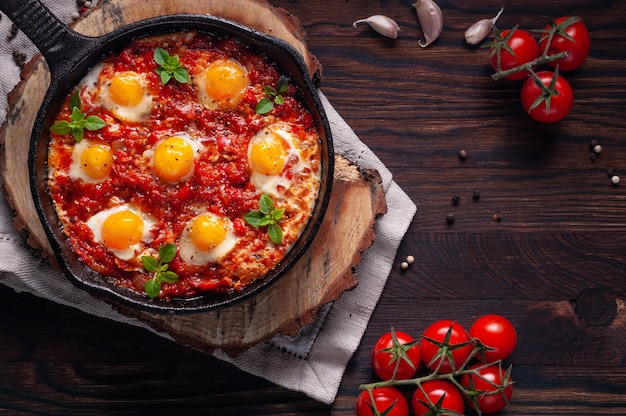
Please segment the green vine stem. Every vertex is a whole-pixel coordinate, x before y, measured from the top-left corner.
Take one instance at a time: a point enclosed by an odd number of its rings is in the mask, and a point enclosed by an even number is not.
[[[554,61],[565,58],[569,53],[566,51],[551,55],[546,55],[545,53],[536,59],[532,61],[510,69],[503,71],[498,71],[491,75],[492,79],[497,81],[509,75],[525,70],[531,72],[532,68],[549,62]]]
[[[573,17],[560,25],[556,24],[552,24],[550,29],[545,31],[547,37],[545,49],[539,57],[532,61],[510,69],[503,71],[499,69],[491,76],[493,80],[499,80],[512,74],[526,70],[532,73],[532,68],[542,65],[549,62],[559,60],[565,58],[568,54],[567,50],[553,55],[548,55],[549,49],[553,38],[559,31],[563,31],[566,27],[580,20],[578,17]],[[498,62],[498,68],[500,68],[500,64]],[[494,25],[494,29],[497,30]]]
[[[505,389],[513,383],[506,377],[501,386],[496,384],[482,376],[479,371],[490,366],[497,365],[502,369],[502,361],[498,360],[486,363],[474,368],[467,368],[476,356],[485,350],[485,346],[479,343],[473,349],[469,356],[466,360],[458,369],[454,369],[451,373],[438,373],[442,360],[439,361],[439,364],[432,373],[422,376],[409,379],[399,380],[393,378],[389,380],[363,384],[359,386],[359,390],[366,390],[369,394],[373,404],[374,403],[372,390],[376,388],[383,387],[413,386],[421,389],[421,384],[431,380],[444,380],[449,382],[455,386],[463,395],[470,398],[481,392],[472,391],[467,389],[459,383],[458,378],[467,374],[481,378],[496,389],[484,395],[492,395],[503,394]],[[510,375],[511,369],[511,365],[505,372]],[[482,414],[477,408],[477,414]]]

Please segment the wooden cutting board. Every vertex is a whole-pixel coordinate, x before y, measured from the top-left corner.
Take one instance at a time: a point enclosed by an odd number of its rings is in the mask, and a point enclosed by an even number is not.
[[[379,173],[373,170],[364,171],[341,156],[337,156],[333,191],[327,214],[311,247],[291,271],[267,289],[246,301],[218,311],[185,316],[155,315],[116,305],[122,314],[138,318],[155,329],[167,333],[176,341],[202,351],[220,348],[236,351],[279,334],[295,336],[302,325],[312,322],[321,307],[357,285],[354,267],[359,263],[361,253],[370,246],[374,238],[373,228],[377,216],[386,213],[386,202]],[[233,0],[226,2],[219,0],[107,0],[73,25],[75,30],[86,35],[97,36],[129,23],[156,16],[179,13],[209,14],[229,19],[283,39],[293,45],[304,56],[316,84],[321,81],[321,66],[306,47],[303,30],[296,18],[284,10],[275,8],[261,0]],[[30,245],[36,248],[54,264],[55,260],[34,207],[29,186],[27,160],[29,140],[35,117],[49,83],[49,73],[42,57],[36,57],[24,67],[21,82],[9,96],[9,111],[7,120],[0,130],[0,169],[5,193],[16,213],[15,224],[17,229],[24,232]]]

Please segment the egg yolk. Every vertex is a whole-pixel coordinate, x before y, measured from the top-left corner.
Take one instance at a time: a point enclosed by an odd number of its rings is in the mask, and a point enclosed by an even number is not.
[[[112,101],[121,106],[137,106],[142,100],[145,93],[145,89],[140,76],[134,72],[129,71],[116,74],[111,81],[109,88],[109,94]]]
[[[109,174],[112,168],[113,161],[113,157],[111,149],[109,146],[98,144],[88,146],[82,153],[81,158],[81,168],[88,176],[94,179],[103,179]]]
[[[154,169],[157,176],[163,180],[170,182],[177,182],[190,172],[193,166],[193,161],[194,151],[190,143],[182,137],[171,137],[162,141],[156,148],[154,154]]]
[[[190,231],[190,236],[194,246],[203,251],[208,251],[213,249],[223,242],[227,233],[226,225],[224,220],[208,214],[197,216],[193,221]]]
[[[225,102],[237,97],[248,85],[246,69],[238,62],[233,60],[221,60],[213,62],[204,72],[205,79],[205,87],[207,95],[216,101]]]
[[[284,167],[287,154],[285,149],[287,145],[283,139],[274,135],[270,135],[260,140],[256,140],[251,144],[250,155],[250,162],[254,170],[259,173],[265,175],[277,175],[281,173]]]
[[[124,249],[141,241],[143,233],[143,221],[140,216],[129,210],[124,210],[112,214],[103,221],[102,228],[102,239],[105,246],[112,249]]]

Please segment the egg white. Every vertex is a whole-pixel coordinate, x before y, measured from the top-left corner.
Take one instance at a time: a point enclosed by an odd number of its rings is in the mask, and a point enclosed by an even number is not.
[[[101,63],[93,67],[83,78],[79,84],[82,91],[82,97],[89,100],[95,104],[103,107],[108,110],[117,118],[124,121],[133,122],[139,122],[148,118],[152,110],[153,104],[153,98],[147,91],[148,83],[144,76],[138,74],[145,91],[140,103],[134,106],[125,106],[115,103],[110,96],[109,90],[111,82],[116,72],[104,71],[106,65]]]
[[[203,250],[195,246],[191,238],[191,228],[195,217],[188,221],[180,236],[179,245],[179,255],[182,260],[191,265],[200,266],[210,263],[217,263],[235,247],[239,239],[234,233],[233,225],[230,219],[226,217],[222,217],[226,224],[226,235],[223,241],[214,248],[210,250]],[[202,213],[201,215],[206,215],[206,213]]]
[[[226,101],[216,97],[211,96],[207,90],[207,82],[205,74],[205,70],[213,63],[210,62],[199,62],[198,69],[194,75],[193,82],[197,89],[198,99],[204,107],[210,110],[216,110],[222,108],[233,108],[241,102],[245,88],[240,91],[236,91],[234,96],[229,97]],[[247,69],[239,62],[232,58],[230,59],[220,61],[228,61],[233,62],[238,66],[240,66],[246,78],[246,89],[249,84]]]
[[[154,167],[154,156],[156,148],[165,140],[172,137],[178,137],[182,138],[185,142],[189,144],[193,150],[194,160],[202,153],[206,150],[205,146],[197,139],[196,139],[189,134],[185,132],[176,132],[178,133],[169,134],[160,139],[155,143],[153,147],[146,149],[143,153],[143,157],[147,159],[150,167],[152,170]],[[181,178],[181,182],[185,180],[190,178],[193,174],[194,170],[194,164],[186,175]]]
[[[254,144],[259,141],[263,141],[273,133],[285,140],[290,145],[284,160],[284,165],[287,165],[289,160],[295,160],[295,163],[289,169],[295,176],[306,167],[306,161],[303,160],[297,146],[297,140],[294,134],[290,132],[287,124],[283,123],[276,123],[258,132],[251,140],[248,149],[248,159],[251,170],[251,176],[250,181],[259,192],[268,194],[274,197],[282,197],[286,191],[294,185],[293,179],[289,179],[282,174],[274,175],[266,175],[255,170],[251,158],[251,150]]]
[[[143,212],[139,209],[128,204],[121,204],[110,208],[100,211],[89,218],[86,223],[93,232],[94,241],[100,244],[104,244],[102,236],[102,227],[105,220],[111,215],[118,212],[126,210],[130,210],[141,218],[143,222],[143,229],[141,241],[140,243],[133,244],[124,249],[118,249],[106,248],[120,259],[127,261],[132,259],[142,252],[144,248],[144,243],[149,243],[153,241],[152,233],[151,232],[156,223],[156,219],[150,215]]]
[[[93,143],[86,139],[83,140],[75,144],[72,153],[72,162],[69,169],[68,173],[70,178],[74,181],[81,179],[86,183],[98,183],[103,181],[107,179],[108,175],[100,179],[89,176],[83,169],[81,165],[81,160],[83,152],[89,148]]]

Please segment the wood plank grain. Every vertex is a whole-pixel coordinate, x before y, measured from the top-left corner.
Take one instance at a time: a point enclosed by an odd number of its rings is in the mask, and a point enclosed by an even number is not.
[[[335,162],[334,194],[331,198],[327,215],[313,244],[296,264],[280,280],[264,291],[233,306],[210,312],[185,316],[160,315],[136,310],[111,301],[121,313],[141,320],[159,332],[167,334],[180,343],[208,353],[216,348],[231,348],[238,351],[279,334],[295,336],[301,327],[313,321],[321,307],[339,298],[342,293],[355,287],[358,282],[353,268],[360,263],[360,254],[370,246],[374,238],[373,228],[377,216],[386,213],[386,201],[380,174],[374,170],[362,170],[356,165],[337,155]],[[10,115],[1,133],[0,171],[8,198],[15,211],[17,228],[28,233],[30,244],[56,264],[55,258],[32,202],[27,164],[30,133],[50,76],[42,57],[33,59],[22,74],[23,80],[11,95]],[[106,33],[122,26],[166,13],[205,13],[231,19],[285,39],[298,48],[313,67],[317,63],[301,39],[302,29],[294,18],[281,9],[275,9],[265,2],[246,0],[225,4],[211,1],[201,5],[195,2],[164,3],[163,10],[157,5],[161,2],[124,2],[123,7],[117,0],[111,0],[76,23],[76,31],[94,36]],[[321,69],[316,66],[310,69],[318,73]],[[294,300],[287,303],[280,301],[285,298]],[[341,253],[333,256],[330,252]]]
[[[397,261],[361,344],[349,364],[334,404],[328,407],[146,334],[132,332],[126,327],[71,313],[60,306],[0,290],[0,337],[11,340],[0,346],[0,374],[7,366],[19,381],[19,389],[0,384],[0,403],[17,402],[13,409],[23,413],[49,405],[68,414],[80,414],[75,397],[85,397],[90,409],[124,411],[128,414],[183,406],[193,415],[208,409],[215,413],[353,415],[359,384],[374,380],[370,365],[371,348],[377,337],[391,326],[419,335],[431,321],[447,317],[468,325],[480,314],[496,312],[507,316],[517,325],[520,343],[510,360],[516,385],[512,403],[503,415],[601,415],[626,413],[626,339],[624,335],[624,300],[626,296],[626,188],[623,182],[616,187],[609,185],[606,170],[613,167],[626,181],[626,57],[626,0],[495,1],[437,0],[444,13],[445,25],[441,39],[425,50],[416,46],[421,32],[410,1],[371,1],[275,0],[271,2],[297,16],[307,32],[307,45],[324,66],[323,92],[361,138],[377,153],[418,207],[418,212],[398,252]],[[462,36],[467,25],[494,14],[504,5],[499,27],[541,28],[542,16],[581,15],[591,30],[593,51],[583,67],[567,76],[575,91],[575,105],[568,118],[556,125],[539,125],[524,115],[519,104],[519,82],[491,81],[486,49],[465,47]],[[352,28],[352,21],[379,12],[397,20],[402,27],[398,40],[386,40],[367,28]],[[150,404],[138,375],[148,360],[158,381],[168,373],[180,384],[154,385],[155,404]],[[76,365],[60,372],[64,378],[39,377],[46,394],[34,395],[37,372],[61,362]],[[110,384],[78,382],[78,368],[95,380],[100,372],[118,374]],[[62,379],[75,382],[77,395],[56,393]],[[587,143],[596,137],[604,148],[592,163]],[[404,273],[398,263],[410,253],[417,261]],[[462,164],[458,158],[458,150],[467,149],[468,157]],[[448,226],[445,220],[449,212],[455,213],[455,224]],[[156,355],[152,361],[136,351],[149,350]],[[458,207],[450,203],[454,192],[462,197]],[[491,220],[494,212],[502,214],[501,223]],[[472,201],[472,191],[480,190],[480,200]],[[190,395],[198,402],[197,408],[188,403]]]

